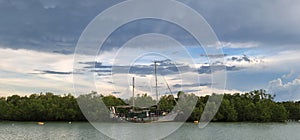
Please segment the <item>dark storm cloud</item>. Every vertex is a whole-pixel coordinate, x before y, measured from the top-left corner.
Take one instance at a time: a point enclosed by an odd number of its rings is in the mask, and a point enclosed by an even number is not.
[[[112,68],[112,66],[108,66],[104,65],[100,62],[96,62],[92,61],[93,62],[80,62],[80,64],[83,64],[88,65],[83,67],[84,68],[90,69],[95,68]]]
[[[65,54],[69,54],[73,52],[77,41],[81,33],[91,20],[103,10],[122,1],[118,0],[113,1],[109,0],[91,0],[87,1],[77,0],[34,0],[18,1],[0,0],[0,15],[1,19],[0,26],[0,46],[18,49],[22,48],[27,49]],[[217,0],[202,1],[196,0],[179,0],[193,8],[201,14],[206,19],[218,36],[221,41],[230,42],[260,42],[267,47],[277,47],[283,44],[293,44],[294,48],[299,48],[296,44],[300,44],[300,30],[299,26],[300,20],[299,15],[300,1],[296,0],[286,0],[268,1],[254,0],[250,1],[230,0],[225,0],[221,1]],[[107,44],[107,51],[113,47],[117,47],[128,39],[140,34],[151,32],[163,33],[183,42],[186,45],[195,45],[194,39],[183,30],[172,24],[161,21],[150,20],[152,21],[137,22],[126,25],[115,32],[111,39]],[[114,39],[120,39],[116,43]]]
[[[212,72],[213,70],[214,72],[223,70],[230,71],[237,71],[242,69],[241,67],[233,66],[227,66],[223,64],[219,64],[219,65],[206,66],[202,66],[197,70],[199,74],[211,74]]]
[[[154,74],[154,65],[152,64],[150,65],[143,65],[125,66],[114,66],[109,70],[114,74],[123,73],[127,73],[140,75],[142,76]],[[182,65],[176,65],[166,60],[163,61],[160,61],[160,64],[158,61],[157,68],[157,73],[161,75],[166,75],[179,73],[179,70],[185,70],[190,67]],[[101,70],[101,67],[105,67],[103,66],[102,66],[98,68]],[[104,69],[107,70],[109,69]],[[97,67],[96,69],[98,69]],[[106,70],[105,72],[107,72]]]
[[[82,1],[80,0],[50,0],[52,1],[44,0],[34,0],[18,1],[0,0],[0,15],[1,19],[0,26],[0,47],[8,47],[16,49],[21,49],[19,48],[59,53],[73,53],[77,41],[82,31],[91,20],[104,9],[118,2],[119,1],[101,0]]]
[[[215,58],[222,58],[227,56],[227,54],[201,54],[198,56],[202,57]]]
[[[113,92],[110,94],[121,94],[121,92]]]
[[[181,84],[183,85],[177,84],[173,85],[174,88],[188,87],[194,87],[205,86],[209,86],[213,84],[210,83],[197,83],[193,84]]]
[[[128,73],[135,74],[143,76],[144,75],[154,74],[154,64],[148,65],[144,65],[124,66],[119,66],[121,65],[114,66],[104,65],[100,62],[81,62],[79,63],[84,65],[83,68],[89,70],[90,72],[94,72],[98,73],[99,76],[105,76],[111,73],[113,74]],[[179,73],[179,70],[183,70],[185,71],[189,69],[190,69],[190,67],[185,65],[177,64],[176,65],[170,62],[168,59],[166,60],[157,61],[157,72],[161,75],[165,75]]]
[[[56,0],[52,1],[42,0],[41,1],[35,0],[30,1],[1,1],[0,8],[0,17],[2,17],[0,24],[0,46],[18,49],[22,48],[27,49],[66,54],[73,53],[78,39],[79,39],[80,35],[89,22],[105,9],[121,1],[100,0],[81,1],[79,0],[68,0],[62,1]],[[194,38],[176,25],[168,22],[154,19],[145,19],[140,21],[136,21],[123,25],[123,27],[115,30],[115,31],[106,41],[103,46],[103,50],[110,50],[115,47],[119,47],[132,38],[139,35],[147,33],[161,33],[172,37],[186,45],[198,44],[193,42]]]
[[[227,59],[228,62],[232,61],[235,62],[244,62],[253,63],[260,62],[264,62],[264,60],[260,58],[257,58],[245,55],[241,55],[243,56],[233,56]]]
[[[34,70],[38,72],[39,73],[31,73],[34,74],[46,74],[61,75],[69,75],[73,73],[71,72],[65,72],[59,71],[45,70]]]
[[[175,64],[170,61],[169,59],[165,60],[157,61],[157,73],[164,76],[167,75],[189,72],[196,72],[200,74],[211,74],[213,70],[214,72],[223,70],[232,71],[237,71],[242,69],[242,67],[232,66],[227,66],[221,62],[213,64],[210,66],[202,66],[199,68],[193,68],[187,65],[181,64]],[[124,66],[119,66],[121,65],[116,66],[112,66],[104,65],[103,66],[101,62],[80,62],[80,64],[88,65],[83,67],[86,69],[91,72],[95,72],[100,76],[107,76],[111,74],[129,74],[127,73],[143,76],[154,74],[154,64],[148,65],[144,65]]]
[[[179,0],[182,2],[190,6],[202,14],[215,31],[218,36],[220,40],[230,42],[261,42],[264,44],[300,44],[300,30],[299,26],[300,20],[299,16],[300,8],[300,1],[296,0],[283,0],[269,1],[253,0],[249,1],[231,0],[221,0],[223,1],[215,0],[200,1],[196,0]]]
[[[237,57],[235,56],[230,58],[229,60],[234,61],[241,62],[242,61],[251,62],[251,60],[248,56],[244,55],[241,57]]]
[[[187,46],[200,46],[199,42],[194,38],[191,34],[181,27],[173,23],[158,19],[146,18],[147,19],[142,19],[133,21],[121,26],[121,27],[115,30],[105,41],[101,49],[104,51],[109,51],[113,49],[114,48],[119,48],[129,40],[137,36],[149,33],[154,33],[163,34],[172,38],[180,42],[182,45]],[[155,40],[150,40],[148,45],[155,43],[156,43]],[[161,45],[161,42],[159,42],[158,45]],[[137,46],[129,46],[132,47],[139,47]],[[163,46],[166,47],[168,46]]]

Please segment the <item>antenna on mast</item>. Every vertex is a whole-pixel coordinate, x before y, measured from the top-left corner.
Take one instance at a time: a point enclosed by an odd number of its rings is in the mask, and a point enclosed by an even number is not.
[[[135,86],[134,83],[135,79],[136,78],[132,77],[132,86],[133,90],[132,88],[133,97],[132,101],[133,105],[133,112],[134,110],[135,103],[134,100],[135,102],[134,97],[134,90]]]
[[[159,110],[159,105],[158,102],[159,104],[158,97],[158,92],[157,85],[158,87],[157,80],[157,61],[154,61],[155,71],[154,70],[155,74],[155,82],[156,96],[156,100],[157,110]]]

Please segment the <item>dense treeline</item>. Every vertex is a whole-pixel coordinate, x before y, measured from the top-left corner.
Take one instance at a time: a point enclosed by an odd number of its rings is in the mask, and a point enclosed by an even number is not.
[[[273,101],[273,96],[266,94],[264,90],[257,90],[248,93],[242,94],[237,93],[232,95],[230,94],[224,94],[222,102],[220,107],[218,111],[213,120],[214,121],[244,121],[265,122],[277,122],[284,121],[290,119],[288,115],[290,110],[287,110],[282,103],[277,103]],[[205,102],[209,97],[200,97],[200,101],[198,107],[201,113],[204,106],[203,102]],[[193,114],[190,119],[197,119],[198,116],[194,117]]]
[[[28,97],[27,96],[21,97],[17,95],[13,95],[6,98],[0,98],[0,120],[21,121],[82,121],[86,119],[81,112],[78,105],[75,97],[71,95],[59,96],[52,93],[47,93],[45,94],[33,94]]]
[[[38,94],[34,94],[22,97],[17,95],[13,95],[5,98],[4,97],[0,98],[0,120],[19,121],[86,121],[86,120],[78,105],[77,101],[84,103],[91,112],[87,113],[94,113],[94,117],[88,118],[96,120],[100,115],[109,115],[109,113],[102,113],[103,111],[96,107],[93,103],[97,104],[101,100],[108,106],[114,106],[131,105],[132,99],[123,100],[112,95],[104,96],[93,92],[89,94],[82,95],[76,98],[70,94],[61,96],[52,93]],[[274,102],[274,97],[262,90],[257,90],[243,94],[235,93],[237,94],[224,94],[221,105],[213,120],[214,121],[231,122],[240,121],[263,122],[279,122],[289,120],[300,120],[300,102]],[[192,94],[186,94],[182,92],[179,92],[176,97],[169,95],[162,96],[159,102],[159,106],[162,111],[169,112],[175,108],[183,111],[192,110],[191,116],[188,116],[188,121],[199,120],[202,114],[207,101],[210,96],[208,96],[198,97]],[[136,105],[140,106],[149,105],[146,103],[155,104],[155,100],[145,94],[135,97],[135,101]],[[195,98],[196,102],[194,109],[190,107],[194,107],[188,101]],[[181,99],[189,99],[187,102],[182,102],[178,105],[178,97]],[[221,96],[214,94],[212,96]],[[119,110],[125,112],[126,114],[126,110]],[[96,108],[94,110],[90,108]]]
[[[238,93],[232,94],[224,94],[222,102],[218,111],[214,117],[212,121],[231,122],[239,121],[240,122],[248,121],[251,122],[282,122],[288,120],[300,120],[300,102],[275,102],[274,97],[269,94],[267,94],[265,90],[256,90],[248,93],[242,94]],[[205,104],[210,96],[204,96],[205,97],[198,97],[197,96],[198,100],[194,109],[188,120],[189,121],[199,120],[202,114],[206,104]],[[161,105],[163,110],[168,110],[172,107],[165,103],[167,98],[173,98],[170,96],[166,96],[162,98],[160,103],[165,102]],[[217,103],[211,102],[210,107],[217,107]],[[212,96],[221,96],[219,95],[213,94]],[[195,96],[193,95],[186,95],[189,96]],[[173,100],[167,100],[171,102]],[[173,105],[175,104],[173,101]]]

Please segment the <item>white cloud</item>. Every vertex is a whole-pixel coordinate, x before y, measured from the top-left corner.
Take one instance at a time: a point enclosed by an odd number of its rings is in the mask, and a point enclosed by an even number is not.
[[[0,58],[2,61],[0,64],[0,76],[2,77],[0,80],[0,96],[7,96],[12,94],[27,95],[34,93],[47,92],[53,92],[57,94],[73,93],[73,79],[71,74],[38,74],[38,70],[48,70],[60,72],[69,72],[73,70],[73,55],[67,55],[52,53],[41,52],[29,50],[17,49],[19,50],[7,49],[0,49]],[[110,83],[109,78],[99,77],[95,76],[95,84],[93,78],[85,77],[88,75],[83,74],[83,79],[75,82],[77,85],[86,89],[91,89],[88,92],[92,91],[94,84],[98,88],[98,92],[105,95],[112,94],[112,92],[122,92],[119,94],[115,94],[115,96],[126,98],[131,97],[131,89],[130,76],[127,74],[115,74],[114,85]],[[195,76],[200,76],[200,83],[210,83],[211,78],[209,74],[198,75],[198,73],[193,71],[178,75],[177,74],[164,76],[173,92],[180,90],[185,90],[200,96],[201,95],[208,95],[213,92],[218,93],[225,93],[223,92],[231,93],[237,90],[226,90],[215,88],[212,89],[210,86],[179,87],[173,87],[177,84],[192,85],[196,82]],[[146,75],[146,77],[140,77],[136,84],[141,87],[137,87],[136,92],[138,94],[148,93],[148,95],[154,95],[154,80],[152,75]],[[104,61],[105,64],[112,64],[114,52],[107,52],[97,57],[100,62]],[[161,86],[159,90],[161,96],[166,94],[170,94],[168,90],[165,82],[161,76],[159,76],[159,86]],[[134,51],[130,51],[132,56],[137,52]],[[185,81],[182,84],[182,76],[184,76]],[[80,57],[89,58],[92,56],[81,56]],[[126,61],[125,56],[120,60]]]
[[[20,49],[16,50],[12,49],[0,49],[0,58],[2,62],[0,64],[0,76],[2,77],[0,80],[1,87],[0,92],[0,96],[6,96],[12,94],[21,94],[25,95],[29,94],[50,91],[55,92],[58,94],[62,94],[66,93],[73,92],[73,79],[71,74],[55,74],[45,73],[43,74],[36,70],[42,71],[47,70],[58,72],[71,72],[73,69],[73,55],[68,55],[52,53],[41,52],[29,50]],[[89,77],[82,73],[83,78],[79,81],[75,81],[77,86],[82,86],[87,89],[91,89],[89,92],[92,90],[94,85],[99,86],[99,93],[110,94],[114,91],[118,92],[122,88],[122,92],[128,94],[129,87],[127,78],[129,74],[114,75],[117,77],[125,77],[126,79],[119,79],[120,84],[117,83],[116,87],[112,88],[111,84],[108,79],[96,77],[96,83],[93,83],[94,81],[93,77]],[[97,61],[98,60],[106,65],[112,64],[114,56],[114,52],[107,52],[97,57]],[[180,82],[180,80],[168,80],[170,85],[171,86]],[[128,55],[136,56],[137,51],[130,50]],[[89,60],[85,58],[93,58],[95,57],[81,55],[79,58],[84,58],[84,60]],[[142,93],[149,92],[149,90],[140,89],[142,90],[136,90]],[[178,75],[173,75],[167,78],[171,79],[178,78]],[[127,57],[123,55],[121,61],[126,62]],[[193,79],[195,74],[197,75],[197,71],[193,75],[189,74],[185,75],[187,76],[191,75],[191,78],[187,79]],[[192,80],[190,83],[188,81],[184,84],[193,84]],[[160,83],[163,83],[161,79],[160,78]],[[166,87],[162,91],[165,92]],[[83,68],[86,65],[82,65]],[[153,83],[153,76],[152,81]]]
[[[287,83],[283,83],[282,79],[278,78],[278,79],[269,82],[268,92],[269,91],[271,93],[276,95],[275,99],[278,100],[283,101],[296,100],[300,100],[300,79],[295,79],[292,81]]]
[[[0,77],[1,75],[0,83],[2,86],[0,90],[0,96],[5,96],[11,94],[29,94],[49,91],[56,92],[59,94],[69,93],[73,91],[72,86],[72,75],[39,74],[37,70],[48,70],[62,72],[72,72],[73,55],[66,55],[51,53],[40,52],[28,50],[18,49],[20,50],[6,49],[0,49],[0,57],[1,61],[0,66]]]
[[[284,78],[284,79],[292,77],[295,73],[296,72],[292,69],[290,72],[290,73],[283,75],[282,78]]]
[[[16,50],[10,49],[0,49],[0,57],[1,61],[0,66],[1,70],[14,71],[12,72],[25,73],[23,74],[30,73],[34,73],[36,69],[37,70],[44,70],[65,71],[72,71],[72,69],[73,55],[68,55],[49,53],[35,51],[20,49]]]
[[[273,54],[265,57],[264,60],[264,67],[269,70],[272,71],[279,71],[284,72],[288,71],[289,72],[293,70],[295,74],[298,73],[299,73],[300,65],[296,65],[299,63],[300,59],[299,55],[300,51],[296,51],[296,50],[294,51],[282,51],[277,53],[273,53]]]
[[[258,47],[259,45],[258,43],[252,42],[221,42],[224,47],[227,48],[251,48]]]
[[[73,92],[72,84],[73,80],[71,75],[40,74],[29,74],[38,72],[34,70],[51,70],[61,72],[68,72],[72,71],[73,59],[73,55],[67,55],[51,53],[39,52],[35,51],[27,50],[0,49],[0,58],[2,61],[0,65],[0,76],[6,78],[1,78],[0,83],[4,85],[1,88],[0,92],[3,97],[6,92],[10,92],[28,94],[28,93],[46,91],[48,90],[57,92],[58,93],[64,93]],[[105,62],[105,64],[112,64],[114,56],[114,52],[107,52],[97,57],[98,62]],[[199,87],[188,87],[188,90],[195,91],[200,90],[200,92],[193,92],[198,95],[202,95],[211,94],[212,89],[208,86],[203,86]],[[114,89],[112,87],[111,89],[107,88],[107,94],[111,94],[110,90],[118,92],[119,89],[122,89],[124,93],[129,92],[130,88],[126,79],[121,85]],[[100,85],[99,92],[101,93],[105,90],[101,87],[107,87],[111,86],[107,79],[103,79],[98,82],[96,77],[96,85]],[[94,85],[93,80],[87,77],[82,81],[77,81],[79,85],[86,87],[90,87]],[[236,64],[231,63],[231,65],[236,65],[251,68],[258,64],[252,63],[244,62],[240,62]],[[202,83],[210,83],[210,74],[203,74],[200,78]],[[168,80],[169,84],[174,90],[174,91],[179,90],[172,87],[172,86],[182,82],[179,80]],[[275,60],[281,60],[277,57],[269,56],[268,59],[268,65],[273,64]],[[219,93],[225,92],[224,91],[223,89],[214,88],[213,91]],[[179,77],[175,75],[168,75],[167,79],[175,79]],[[129,49],[125,52],[132,52],[128,55],[134,55],[139,51],[133,51]],[[186,81],[182,84],[189,85],[195,84],[195,82],[190,81]],[[185,76],[193,78],[196,73],[187,73]],[[235,92],[239,92],[233,88],[225,91],[226,92],[230,93]],[[126,61],[126,56],[122,56],[120,61]],[[148,92],[150,91],[142,89],[140,90],[136,90],[142,93],[147,91]],[[128,74],[124,74],[126,78]],[[80,56],[83,57],[90,57],[88,56]],[[8,72],[13,74],[8,75]],[[165,85],[164,92],[166,88]]]

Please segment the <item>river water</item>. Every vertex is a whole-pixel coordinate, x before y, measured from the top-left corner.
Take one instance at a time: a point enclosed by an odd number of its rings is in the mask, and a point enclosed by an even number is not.
[[[295,140],[300,139],[300,123],[211,123],[204,128],[201,129],[196,125],[192,123],[184,123],[181,127],[162,139],[169,140],[207,140],[257,140],[261,139],[266,140],[282,140],[286,139],[291,140]],[[62,122],[49,122],[42,126],[37,125],[35,122],[0,122],[0,140],[15,140],[19,139],[32,140],[71,140],[106,140],[111,138],[101,133],[91,125],[89,123],[81,122],[66,123]],[[101,127],[109,132],[120,139],[155,139],[157,131],[163,132],[167,129],[168,125],[179,125],[176,123],[167,123],[145,124],[138,124],[126,123],[122,124],[106,123],[97,124],[97,127]],[[132,132],[138,133],[142,133],[145,135],[137,135]]]

